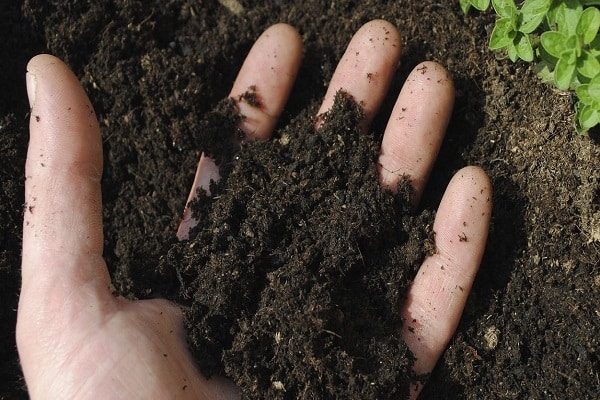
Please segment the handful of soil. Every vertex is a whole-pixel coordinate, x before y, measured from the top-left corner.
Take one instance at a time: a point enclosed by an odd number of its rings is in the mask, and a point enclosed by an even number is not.
[[[315,132],[314,119],[305,114],[300,115],[270,141],[246,143],[230,163],[220,163],[221,181],[211,187],[211,199],[202,191],[192,205],[194,217],[202,222],[190,232],[190,240],[173,245],[162,264],[163,268],[176,269],[182,286],[177,302],[184,306],[190,347],[204,375],[222,374],[234,380],[245,399],[401,398],[407,395],[414,377],[412,372],[413,356],[398,335],[402,323],[400,311],[408,286],[424,257],[433,221],[433,213],[411,214],[409,204],[410,184],[404,179],[396,195],[381,189],[378,183],[377,159],[380,145],[371,136],[361,132],[359,126],[363,114],[359,106],[345,93],[339,92],[333,107],[323,118],[321,126]],[[230,113],[224,112],[223,117],[232,126]],[[225,137],[217,124],[213,124],[218,135]]]

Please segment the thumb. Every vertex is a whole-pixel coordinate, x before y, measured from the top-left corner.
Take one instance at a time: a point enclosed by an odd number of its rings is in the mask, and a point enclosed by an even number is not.
[[[98,289],[97,293],[109,293],[110,279],[102,257],[103,238],[102,227],[100,178],[102,171],[102,155],[100,130],[91,104],[77,79],[65,64],[54,56],[40,55],[33,58],[27,66],[27,87],[31,105],[30,140],[26,163],[25,204],[23,234],[22,273],[22,289],[19,308],[30,307],[32,312],[53,314],[52,305],[60,307],[61,300],[68,296],[73,300],[82,287],[89,287],[90,283]]]

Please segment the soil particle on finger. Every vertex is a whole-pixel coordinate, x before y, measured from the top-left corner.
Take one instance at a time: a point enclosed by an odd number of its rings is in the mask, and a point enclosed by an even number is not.
[[[199,200],[193,208],[202,222],[192,233],[190,241],[173,245],[164,268],[176,268],[183,281],[178,301],[187,306],[186,323],[190,345],[202,371],[208,375],[223,374],[233,379],[247,399],[260,398],[404,398],[412,380],[412,356],[398,335],[402,322],[399,312],[409,283],[423,258],[432,220],[432,214],[410,215],[407,200],[379,188],[376,164],[378,145],[372,137],[359,131],[363,111],[346,93],[339,92],[332,110],[325,115],[316,133],[313,119],[302,113],[272,141],[247,143],[235,157],[230,169],[215,190],[212,201]]]

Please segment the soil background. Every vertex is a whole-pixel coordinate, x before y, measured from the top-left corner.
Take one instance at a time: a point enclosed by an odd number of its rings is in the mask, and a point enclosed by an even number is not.
[[[274,22],[294,24],[302,36],[305,54],[296,85],[280,125],[319,105],[337,63],[353,33],[366,22],[379,17],[394,23],[402,33],[404,50],[400,66],[387,99],[372,128],[378,140],[405,76],[419,61],[434,60],[446,66],[455,80],[457,95],[453,117],[421,208],[434,211],[453,172],[466,165],[480,165],[490,175],[494,188],[494,210],[486,254],[455,337],[433,373],[422,397],[431,399],[526,398],[595,398],[600,391],[600,215],[599,134],[579,136],[573,132],[573,96],[542,84],[528,64],[513,63],[486,49],[494,18],[490,13],[462,15],[457,1],[286,1],[242,2],[242,10],[231,6],[231,1],[30,1],[0,4],[0,184],[0,282],[1,288],[0,399],[27,398],[15,346],[14,333],[19,287],[24,168],[27,144],[28,110],[24,77],[27,59],[43,51],[64,59],[79,76],[95,107],[103,132],[105,168],[103,182],[105,255],[117,288],[128,296],[141,298],[165,295],[173,290],[168,281],[161,288],[159,262],[173,238],[192,179],[199,154],[193,139],[213,106],[226,96],[244,58],[257,36]]]

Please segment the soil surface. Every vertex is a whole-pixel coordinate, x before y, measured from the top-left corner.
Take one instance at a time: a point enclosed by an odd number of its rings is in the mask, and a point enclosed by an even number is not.
[[[466,165],[480,165],[489,175],[494,185],[494,209],[486,253],[456,335],[430,377],[422,397],[434,399],[527,398],[594,398],[600,391],[600,150],[598,133],[576,136],[573,127],[573,97],[542,84],[528,64],[513,63],[486,49],[494,18],[491,14],[462,14],[456,1],[409,0],[384,3],[374,1],[241,2],[242,8],[231,6],[236,1],[147,1],[63,2],[27,0],[22,4],[0,4],[0,71],[0,160],[0,236],[1,334],[0,399],[28,398],[15,349],[14,331],[19,290],[24,171],[29,116],[24,77],[27,59],[40,52],[49,52],[65,60],[79,76],[96,109],[103,133],[105,171],[103,181],[105,256],[118,291],[132,298],[169,297],[186,307],[191,346],[211,346],[214,356],[200,366],[206,373],[224,372],[246,385],[250,398],[282,396],[281,384],[291,399],[306,393],[309,398],[398,398],[410,367],[403,344],[390,333],[398,327],[397,304],[424,252],[434,212],[453,172]],[[298,28],[304,42],[304,57],[296,85],[273,141],[245,146],[229,163],[229,171],[216,191],[218,199],[200,198],[197,211],[206,223],[185,244],[175,241],[175,233],[194,173],[204,132],[223,121],[217,106],[227,94],[248,50],[262,31],[275,22],[287,22]],[[378,191],[374,161],[385,123],[404,79],[417,62],[433,59],[446,66],[455,80],[457,99],[447,135],[418,213],[406,214],[403,199]],[[365,22],[379,17],[394,23],[402,33],[404,52],[390,92],[368,136],[355,131],[357,109],[341,98],[327,128],[315,135],[305,135],[337,63],[353,33]],[[372,365],[380,354],[386,354],[387,366]],[[287,376],[301,364],[307,376]],[[320,362],[308,363],[301,354],[316,354]]]

